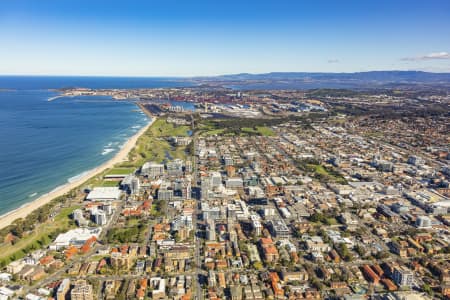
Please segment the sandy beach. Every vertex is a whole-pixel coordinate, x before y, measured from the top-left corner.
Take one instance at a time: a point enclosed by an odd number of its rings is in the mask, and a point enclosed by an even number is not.
[[[151,126],[157,117],[151,116],[151,121],[146,126],[141,129],[125,143],[116,155],[108,161],[99,166],[84,173],[83,175],[67,184],[63,185],[52,191],[21,207],[1,216],[0,217],[0,228],[8,226],[15,220],[19,218],[24,218],[34,210],[48,203],[55,198],[63,195],[67,193],[71,190],[79,186],[92,177],[112,167],[116,164],[127,160],[128,154],[135,146],[139,137]]]

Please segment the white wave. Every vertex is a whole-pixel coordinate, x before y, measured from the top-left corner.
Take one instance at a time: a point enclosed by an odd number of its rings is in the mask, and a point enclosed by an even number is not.
[[[30,198],[35,196],[39,193],[36,192],[29,195]]]
[[[88,173],[90,171],[87,171],[83,172],[68,179],[67,181],[70,183],[75,181]],[[62,187],[57,187],[54,191],[59,189],[60,188]]]
[[[106,155],[114,151],[116,149],[112,148],[104,148],[101,154],[104,155]]]

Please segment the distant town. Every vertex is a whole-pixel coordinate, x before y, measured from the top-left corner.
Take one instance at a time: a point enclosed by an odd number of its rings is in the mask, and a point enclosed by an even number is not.
[[[28,216],[0,230],[0,299],[55,300],[128,299],[232,299],[341,299],[345,300],[444,299],[450,297],[450,94],[444,89],[399,87],[368,90],[324,89],[300,90],[235,90],[218,84],[204,83],[197,86],[180,88],[128,89],[103,89],[69,88],[49,100],[58,102],[58,97],[107,96],[119,101],[133,101],[155,121],[141,136],[125,161],[93,177],[79,187],[41,207]]]

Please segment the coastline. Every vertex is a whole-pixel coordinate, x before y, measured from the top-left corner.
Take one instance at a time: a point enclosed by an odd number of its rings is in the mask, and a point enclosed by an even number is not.
[[[96,167],[90,170],[85,172],[79,177],[72,181],[60,186],[32,201],[18,208],[0,216],[0,229],[12,224],[17,219],[24,218],[32,212],[42,206],[50,202],[54,199],[67,193],[73,189],[76,188],[91,178],[97,175],[119,163],[126,161],[129,153],[135,146],[140,136],[146,132],[151,125],[158,119],[154,116],[149,115],[147,111],[143,109],[143,110],[151,119],[147,125],[142,128],[125,142],[120,149],[111,159]],[[139,105],[138,105],[141,109],[143,108]]]

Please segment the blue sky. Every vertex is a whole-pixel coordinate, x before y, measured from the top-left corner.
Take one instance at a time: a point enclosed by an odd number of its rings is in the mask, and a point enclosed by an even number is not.
[[[450,72],[450,0],[409,1],[395,0],[317,0],[237,1],[233,0],[219,1],[147,0],[143,1],[27,0],[0,1],[0,74],[82,75],[161,76],[181,76],[225,74],[246,72],[257,73],[276,71],[351,72],[374,70],[422,70],[438,72]]]

